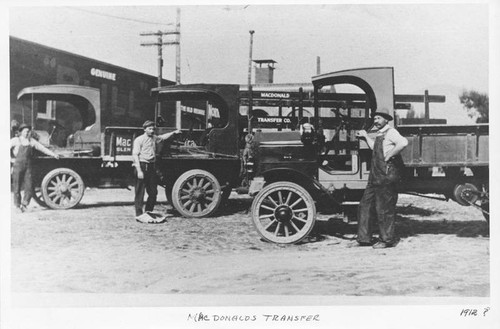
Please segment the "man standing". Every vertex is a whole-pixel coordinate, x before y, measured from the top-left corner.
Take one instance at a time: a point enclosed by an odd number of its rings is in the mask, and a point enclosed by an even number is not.
[[[34,149],[35,149],[49,156],[59,159],[59,156],[32,138],[31,138],[30,134],[32,127],[26,124],[22,124],[19,128],[17,137],[12,138],[10,147],[11,153],[14,157],[14,161],[12,169],[14,204],[18,211],[23,212],[27,209],[33,193],[32,180],[32,160],[34,156]],[[21,189],[24,184],[24,195],[21,203]]]
[[[368,145],[373,151],[370,172],[367,186],[365,190],[358,209],[358,234],[357,241],[360,246],[372,246],[376,249],[383,248],[395,247],[399,241],[395,236],[395,209],[398,197],[397,188],[397,183],[401,180],[403,162],[400,153],[408,144],[407,139],[400,135],[398,131],[387,124],[393,119],[388,110],[384,108],[374,113],[374,125],[377,129],[377,134],[375,140],[368,136],[365,130],[358,131],[358,137],[365,138]],[[376,214],[380,233],[378,242],[372,239],[372,214]]]
[[[146,190],[148,197],[145,209],[146,212],[153,210],[156,202],[157,192],[157,177],[155,168],[156,152],[156,147],[159,142],[167,140],[182,132],[178,130],[158,136],[155,135],[155,123],[148,120],[143,123],[144,134],[138,137],[134,140],[132,153],[136,176],[135,193],[135,207],[136,217],[143,215],[144,194]]]

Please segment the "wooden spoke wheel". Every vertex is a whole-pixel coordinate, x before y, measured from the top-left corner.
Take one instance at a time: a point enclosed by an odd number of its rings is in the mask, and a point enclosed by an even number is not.
[[[85,188],[83,181],[79,174],[72,170],[67,168],[56,168],[47,174],[44,178],[41,185],[42,194],[44,203],[50,208],[55,209],[69,209],[74,207],[79,204],[83,196]]]
[[[222,191],[219,183],[215,176],[205,170],[194,169],[182,174],[176,181],[172,190],[172,204],[179,213],[185,217],[207,217],[212,215],[217,211],[222,199]]]
[[[254,225],[261,237],[267,241],[282,244],[290,244],[297,243],[307,237],[313,228],[316,217],[316,210],[314,201],[309,193],[302,187],[294,183],[288,182],[277,182],[264,187],[255,198],[252,205],[252,219]]]
[[[43,199],[43,195],[41,187],[38,187],[34,188],[34,189],[32,197],[37,203],[38,204],[43,207],[47,207],[47,205],[44,201]]]

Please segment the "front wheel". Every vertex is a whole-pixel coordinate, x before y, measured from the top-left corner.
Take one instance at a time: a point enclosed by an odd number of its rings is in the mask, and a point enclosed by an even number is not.
[[[296,184],[291,182],[275,182],[263,188],[255,198],[252,204],[252,217],[253,223],[259,234],[264,240],[275,243],[282,244],[289,244],[298,243],[308,236],[314,226],[316,215],[316,209],[314,201],[308,191]]]
[[[85,188],[83,181],[79,174],[74,171],[74,170],[66,168],[56,168],[47,174],[42,181],[41,187],[43,199],[43,201],[49,208],[56,209],[69,209],[79,204],[83,196]]]
[[[207,217],[212,215],[217,211],[222,199],[222,192],[221,187],[216,177],[207,171],[198,169],[194,169],[186,172],[177,179],[172,189],[172,204],[177,211],[184,217]]]

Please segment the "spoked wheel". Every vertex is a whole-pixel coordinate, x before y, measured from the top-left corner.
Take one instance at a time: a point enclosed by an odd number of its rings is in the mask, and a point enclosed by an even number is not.
[[[47,207],[47,204],[44,202],[43,195],[41,187],[38,187],[34,188],[34,189],[32,197],[37,203],[38,204],[43,207]]]
[[[453,191],[453,197],[456,202],[464,206],[473,206],[481,210],[486,221],[489,222],[489,193],[487,187],[483,186],[483,191],[480,191],[476,185],[469,183],[464,183],[462,184],[457,184]]]
[[[478,201],[479,197],[479,192],[478,188],[474,185],[470,183],[464,183],[462,184],[457,184],[453,191],[454,200],[461,205],[468,206],[472,205]]]
[[[172,190],[172,203],[176,210],[184,217],[205,217],[213,215],[217,211],[222,199],[222,193],[220,185],[215,176],[205,170],[194,169],[182,174],[176,181]]]
[[[56,209],[69,209],[79,204],[83,196],[85,187],[82,179],[79,174],[72,170],[67,168],[57,168],[48,173],[43,179],[41,187],[43,200],[49,208]]]
[[[309,193],[303,188],[295,183],[287,182],[277,182],[264,187],[255,198],[252,205],[252,219],[254,225],[261,237],[267,241],[282,244],[290,244],[297,243],[306,238],[313,228],[316,217],[316,210],[314,201]]]

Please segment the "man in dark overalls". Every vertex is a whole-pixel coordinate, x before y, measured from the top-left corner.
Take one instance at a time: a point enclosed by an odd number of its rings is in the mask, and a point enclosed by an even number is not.
[[[11,153],[14,157],[12,172],[14,203],[15,206],[18,211],[23,212],[27,209],[33,193],[32,180],[32,161],[35,149],[45,154],[53,157],[59,160],[59,156],[35,140],[30,136],[31,126],[23,123],[19,128],[17,137],[12,138],[10,147]],[[21,203],[21,190],[24,185],[24,195]]]
[[[375,140],[370,137],[365,130],[358,131],[358,137],[365,138],[368,145],[373,151],[370,172],[367,186],[365,190],[358,209],[358,234],[357,241],[360,246],[372,246],[377,249],[392,247],[396,246],[399,240],[395,235],[395,210],[398,197],[397,188],[397,183],[401,180],[403,162],[400,153],[408,144],[407,139],[400,135],[398,131],[387,124],[394,119],[386,108],[374,113],[374,126],[377,130],[377,134]],[[378,220],[379,236],[378,241],[372,238],[372,220],[373,222],[375,213]]]

